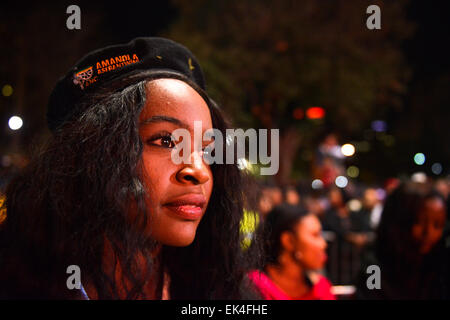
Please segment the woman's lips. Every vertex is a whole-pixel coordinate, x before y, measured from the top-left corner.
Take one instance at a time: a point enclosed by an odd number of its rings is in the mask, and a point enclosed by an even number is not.
[[[201,194],[188,194],[186,195],[180,196],[170,200],[163,205],[174,213],[178,216],[183,219],[190,220],[195,220],[200,219],[203,213],[203,209],[206,204],[206,198]]]

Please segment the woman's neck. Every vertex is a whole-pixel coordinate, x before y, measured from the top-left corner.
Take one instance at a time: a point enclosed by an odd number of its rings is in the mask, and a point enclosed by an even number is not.
[[[293,298],[297,298],[302,296],[308,293],[311,288],[307,282],[304,269],[293,258],[290,254],[286,253],[281,255],[279,260],[279,264],[275,265],[271,265],[267,266],[266,271],[268,275],[277,286],[281,289],[289,296]]]

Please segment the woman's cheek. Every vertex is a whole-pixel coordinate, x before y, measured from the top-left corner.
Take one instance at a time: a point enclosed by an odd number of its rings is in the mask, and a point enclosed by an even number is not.
[[[169,156],[165,155],[156,155],[150,152],[144,152],[143,157],[143,162],[146,174],[149,180],[148,182],[154,183],[158,183],[162,182],[162,178],[170,172],[170,168],[175,165],[171,162],[170,154]],[[165,178],[169,181],[168,177]]]
[[[144,166],[144,173],[143,180],[147,193],[148,205],[156,210],[162,200],[162,196],[165,195],[167,190],[170,186],[170,181],[171,169],[167,162],[156,156],[148,154],[143,156]]]

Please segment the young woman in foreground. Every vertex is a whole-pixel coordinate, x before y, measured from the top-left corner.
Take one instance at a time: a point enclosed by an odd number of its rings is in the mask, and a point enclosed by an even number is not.
[[[87,55],[64,77],[58,82],[50,98],[47,117],[52,136],[28,167],[10,183],[6,193],[7,219],[0,227],[0,299],[19,299],[239,299],[247,297],[245,278],[249,253],[242,255],[239,225],[243,211],[243,191],[244,178],[236,165],[206,164],[201,153],[193,149],[190,155],[191,164],[174,164],[170,153],[176,145],[171,132],[184,127],[193,135],[194,121],[202,121],[202,133],[211,128],[219,129],[224,135],[227,125],[220,111],[206,93],[203,74],[195,58],[188,49],[172,41],[161,38],[138,38],[126,44],[102,48]],[[67,267],[77,265],[81,272],[81,288],[69,289]]]

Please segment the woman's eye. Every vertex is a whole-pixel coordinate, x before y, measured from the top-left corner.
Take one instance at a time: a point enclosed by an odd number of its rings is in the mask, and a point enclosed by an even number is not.
[[[171,135],[162,135],[164,136],[159,136],[150,138],[148,141],[150,144],[160,146],[166,148],[173,148],[175,147],[175,143],[173,140]]]
[[[208,147],[203,148],[202,151],[203,155],[205,155],[214,156],[215,152],[215,148],[213,147],[208,146]]]

